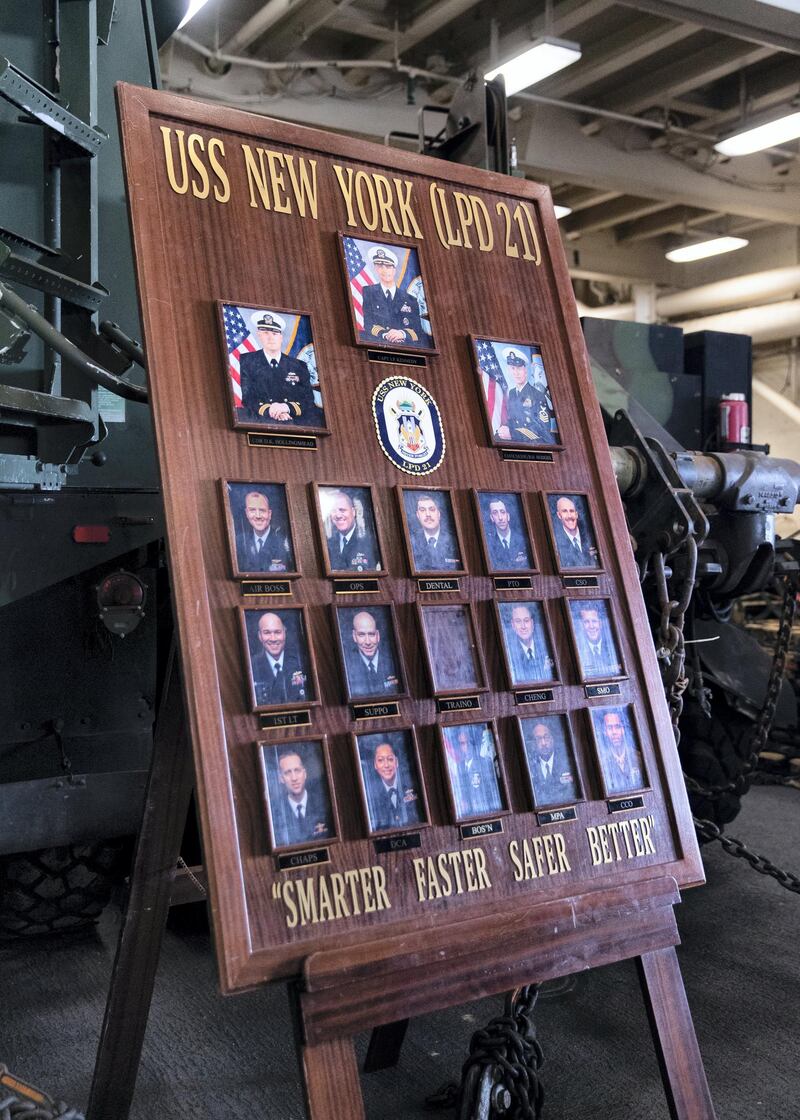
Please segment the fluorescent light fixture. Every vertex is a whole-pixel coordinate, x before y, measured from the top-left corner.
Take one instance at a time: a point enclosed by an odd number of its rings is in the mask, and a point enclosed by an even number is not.
[[[666,253],[666,258],[672,262],[683,263],[698,260],[743,248],[749,244],[748,240],[742,238],[730,236],[723,236],[682,246]]]
[[[554,203],[554,212],[557,220],[567,216],[572,213],[572,208]]]
[[[208,0],[190,0],[188,8],[183,18],[179,24],[177,29],[179,30],[185,26],[206,4]]]
[[[758,0],[758,2],[764,3],[773,6],[792,12],[800,14],[800,0]]]
[[[506,95],[510,96],[539,82],[582,58],[579,44],[548,37],[541,37],[522,53],[484,74],[487,81],[502,75],[505,81]]]
[[[757,126],[745,129],[715,144],[715,150],[726,156],[741,156],[773,147],[800,137],[800,111],[796,111]]]

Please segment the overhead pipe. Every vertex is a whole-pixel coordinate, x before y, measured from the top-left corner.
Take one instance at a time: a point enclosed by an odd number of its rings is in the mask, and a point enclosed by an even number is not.
[[[782,302],[754,307],[750,307],[716,315],[680,321],[673,324],[687,332],[706,331],[715,331],[749,335],[755,343],[773,342],[800,335],[800,300],[790,300]]]

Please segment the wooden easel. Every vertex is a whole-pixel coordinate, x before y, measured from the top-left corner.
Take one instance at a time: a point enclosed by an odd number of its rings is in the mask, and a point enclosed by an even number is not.
[[[383,939],[357,947],[316,953],[306,959],[302,978],[289,986],[299,1062],[310,1120],[363,1120],[365,1115],[353,1040],[355,1033],[373,1030],[366,1069],[384,1068],[397,1062],[408,1018],[510,990],[514,986],[551,979],[634,956],[671,1116],[676,1120],[716,1120],[674,947],[679,941],[673,908],[680,898],[674,880],[658,876],[604,892],[603,909],[598,911],[595,891],[535,906],[503,922],[493,917],[461,921],[456,939],[451,929]],[[86,1120],[126,1120],[130,1110],[193,780],[193,772],[175,653],[168,665],[143,816],[133,866],[128,905],[118,944]]]

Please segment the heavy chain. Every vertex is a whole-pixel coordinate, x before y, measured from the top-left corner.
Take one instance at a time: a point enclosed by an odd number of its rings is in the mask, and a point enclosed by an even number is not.
[[[757,767],[760,753],[764,750],[769,736],[785,671],[785,662],[791,642],[793,625],[797,608],[797,597],[800,586],[800,574],[792,572],[783,577],[783,602],[772,663],[763,706],[757,718],[750,741],[747,759],[744,768],[732,781],[720,785],[706,786],[683,772],[688,791],[712,798],[728,793],[742,794],[746,788],[748,778]]]
[[[537,1074],[544,1060],[543,1051],[535,1035],[531,1016],[538,996],[538,985],[527,985],[506,996],[504,1014],[491,1020],[486,1027],[474,1033],[470,1043],[470,1053],[462,1069],[462,1088],[459,1118],[502,1116],[508,1120],[540,1120],[545,1092]]]
[[[0,1120],[84,1120],[83,1114],[59,1102],[54,1102],[55,1111],[48,1106],[42,1106],[30,1101],[21,1100],[15,1096],[0,1097]]]
[[[684,620],[694,591],[698,554],[697,543],[694,537],[688,537],[681,551],[685,554],[680,559],[672,558],[673,574],[680,563],[684,570],[680,592],[676,598],[671,597],[667,579],[666,560],[663,552],[654,553],[652,559],[654,577],[660,615],[657,636],[656,654],[668,703],[676,744],[680,741],[679,719],[683,708],[683,696],[689,683],[685,667]]]
[[[704,839],[718,841],[726,852],[734,856],[744,859],[755,871],[773,878],[788,890],[800,894],[800,878],[778,867],[767,858],[750,851],[742,841],[723,834],[721,829],[711,821],[694,817],[694,822],[697,833]]]

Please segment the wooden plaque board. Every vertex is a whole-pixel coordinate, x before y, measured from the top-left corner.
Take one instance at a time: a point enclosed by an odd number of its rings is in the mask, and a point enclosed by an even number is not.
[[[168,527],[170,562],[222,988],[230,992],[298,973],[309,954],[428,929],[457,940],[464,919],[518,919],[533,906],[593,891],[599,900],[640,879],[672,876],[682,888],[702,883],[702,869],[622,509],[607,449],[550,196],[546,187],[122,84],[119,105],[149,378]],[[270,441],[235,415],[220,310],[223,303],[246,309],[301,312],[310,319],[324,403],[324,422]],[[369,244],[393,246],[421,269],[433,336],[418,346],[357,346],[341,234]],[[330,606],[392,604],[405,681],[397,700],[354,711],[348,702]],[[235,579],[224,481],[286,484],[298,578]],[[530,440],[519,423],[508,441],[482,395],[474,348],[480,339],[527,350],[526,361],[541,354],[554,407],[552,440]],[[365,817],[364,780],[351,737],[415,727],[420,781],[420,828],[375,831]],[[245,653],[248,619],[283,611],[296,641],[301,614],[308,622],[309,690],[318,694],[268,708],[253,703]],[[315,841],[274,850],[264,791],[280,743],[308,743],[307,769],[318,784],[327,770],[334,804]],[[331,571],[312,483],[372,490],[384,562],[381,571]],[[378,442],[372,401],[377,386],[392,377],[412,379],[435,401],[445,441],[401,472]],[[409,531],[399,509],[398,486],[450,492],[459,530],[464,572],[447,555],[429,581],[408,570]],[[510,690],[508,660],[500,649],[495,602],[541,602],[559,678],[542,687]],[[478,647],[472,657],[489,685],[433,694],[418,613],[436,605],[470,604],[470,611],[444,613],[456,629],[471,614]],[[534,803],[518,723],[566,712],[578,773],[565,813],[550,798]],[[442,730],[476,724],[481,765],[492,767],[480,729],[496,729],[500,801],[482,818],[454,810]],[[495,586],[476,518],[475,490],[519,493],[533,540],[520,585],[512,577]],[[565,600],[610,601],[623,675],[586,685]],[[618,796],[599,762],[598,708],[626,713],[643,755],[642,778],[630,797]],[[578,495],[591,512],[599,565],[563,568],[557,560],[546,495]]]

